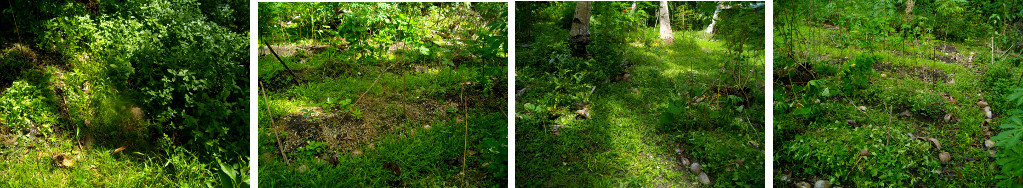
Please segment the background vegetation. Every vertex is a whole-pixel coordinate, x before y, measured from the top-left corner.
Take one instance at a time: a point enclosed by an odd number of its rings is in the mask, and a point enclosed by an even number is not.
[[[763,170],[763,120],[764,13],[762,4],[747,2],[668,2],[675,38],[673,43],[664,43],[658,36],[655,13],[660,4],[655,2],[628,2],[592,2],[589,30],[592,42],[586,46],[587,56],[572,56],[569,32],[577,2],[520,2],[516,4],[517,37],[517,105],[516,186],[533,187],[602,187],[619,186],[623,187],[698,186],[698,173],[689,171],[691,163],[700,163],[712,186],[729,187],[762,187],[764,183]],[[731,7],[720,11],[713,34],[704,32],[719,5]]]
[[[777,2],[775,29],[775,126],[776,149],[775,166],[775,185],[792,185],[817,183],[863,187],[889,186],[1016,187],[1023,183],[1019,152],[1018,101],[1022,68],[1020,54],[1023,40],[1023,3],[1016,1],[898,0],[892,1],[828,1],[803,0]]]
[[[260,55],[259,63],[260,101],[259,114],[260,182],[265,186],[334,187],[474,186],[497,187],[506,186],[507,176],[506,88],[507,82],[507,3],[259,3]],[[272,52],[265,44],[273,46]]]
[[[247,186],[248,136],[247,1],[201,2],[186,0],[137,1],[133,0],[89,1],[41,0],[2,4],[3,14],[0,43],[5,49],[0,55],[0,86],[4,87],[0,101],[0,130],[4,143],[0,148],[0,182],[8,186],[23,187],[84,186]]]

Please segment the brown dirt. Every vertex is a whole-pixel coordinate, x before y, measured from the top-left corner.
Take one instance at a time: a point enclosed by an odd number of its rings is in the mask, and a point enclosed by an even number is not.
[[[333,48],[333,46],[327,45],[275,45],[273,49],[279,56],[284,57],[289,57],[294,55],[296,51],[300,49],[304,50],[307,56],[311,56],[318,53],[323,51],[329,48]],[[260,45],[258,52],[260,56],[272,55],[271,51],[264,45]]]
[[[396,98],[396,96],[381,98],[367,96],[354,106],[362,111],[362,118],[358,119],[347,114],[326,112],[321,107],[310,107],[301,109],[296,113],[280,116],[275,121],[275,131],[286,134],[282,137],[284,153],[296,152],[298,148],[307,145],[307,141],[316,141],[328,143],[325,154],[348,154],[367,146],[374,140],[389,132],[404,131],[403,126],[410,122],[419,122],[430,121],[447,116],[444,110],[448,107],[435,101],[409,102],[397,100],[390,100],[386,98]],[[387,107],[401,109],[405,112],[389,111]],[[307,118],[302,110],[312,111]],[[414,131],[407,134],[415,134]]]
[[[900,79],[904,78],[909,77],[917,78],[927,82],[934,83],[943,83],[948,82],[951,78],[948,73],[942,70],[938,69],[919,67],[910,67],[902,65],[898,65],[887,62],[874,63],[873,68],[876,70],[882,72],[888,72],[890,77],[896,77]]]

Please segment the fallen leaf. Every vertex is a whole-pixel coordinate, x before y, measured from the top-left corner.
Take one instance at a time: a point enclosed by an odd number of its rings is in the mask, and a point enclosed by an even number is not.
[[[121,147],[120,147],[114,150],[112,154],[115,154],[122,151],[126,149],[126,148],[127,147],[123,146]]]

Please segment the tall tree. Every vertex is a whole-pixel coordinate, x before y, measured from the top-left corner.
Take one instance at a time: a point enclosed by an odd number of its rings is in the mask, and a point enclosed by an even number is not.
[[[673,36],[672,31],[670,25],[669,13],[668,8],[668,1],[661,1],[660,8],[658,12],[658,16],[660,28],[660,38],[664,40],[665,43],[673,43]]]
[[[577,3],[575,12],[571,27],[570,33],[571,39],[570,37],[569,42],[574,43],[573,56],[580,57],[585,56],[586,52],[586,46],[591,40],[590,38],[589,27],[591,6],[592,2],[586,1],[579,1]]]

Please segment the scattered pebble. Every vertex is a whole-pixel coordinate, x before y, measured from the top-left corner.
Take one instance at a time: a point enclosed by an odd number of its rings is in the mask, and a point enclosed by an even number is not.
[[[690,171],[693,173],[701,173],[701,165],[699,163],[695,163],[695,162],[690,165]]]
[[[298,172],[301,173],[303,173],[308,170],[308,167],[304,164],[302,165],[298,168]]]
[[[906,110],[902,112],[897,115],[897,116],[902,117],[910,117],[912,116],[910,112],[908,111],[910,110]]]
[[[708,185],[712,183],[710,179],[706,173],[702,173],[702,171],[698,176],[698,181],[703,184]]]
[[[551,127],[551,131],[552,131],[554,135],[559,136],[560,136],[560,129],[565,126],[563,125],[562,125],[558,124],[560,125],[554,125]]]
[[[825,180],[819,180],[815,182],[814,187],[815,188],[831,188],[831,185],[829,181]]]
[[[679,159],[681,164],[685,166],[689,166],[690,165],[690,161],[686,158],[684,157],[680,157],[680,159]]]
[[[590,113],[588,108],[584,108],[580,110],[577,110],[575,113],[579,115],[584,119],[590,119]]]
[[[811,188],[811,185],[809,183],[805,182],[798,182],[797,184],[796,182],[796,187],[799,188]]]
[[[939,160],[940,160],[944,163],[950,161],[951,159],[951,157],[949,153],[947,152],[943,152],[939,154]]]
[[[993,115],[990,109],[990,107],[984,107],[985,114],[987,118],[988,119],[992,119]]]
[[[759,149],[760,147],[758,146],[760,145],[753,141],[749,141],[746,143],[753,147]]]
[[[936,147],[937,150],[941,150],[941,145],[939,141],[937,139],[933,138],[926,138],[927,140],[931,142],[934,147]]]
[[[862,112],[864,112],[868,109],[864,106],[858,106],[857,109]]]
[[[786,173],[782,175],[781,178],[782,181],[789,182],[791,181],[791,173]]]
[[[995,156],[997,152],[994,150],[988,150],[989,153],[993,156]]]
[[[429,129],[432,127],[429,125],[425,125],[424,127],[425,129]]]
[[[990,140],[986,140],[985,142],[985,146],[988,148],[992,148],[994,145],[996,143]]]

